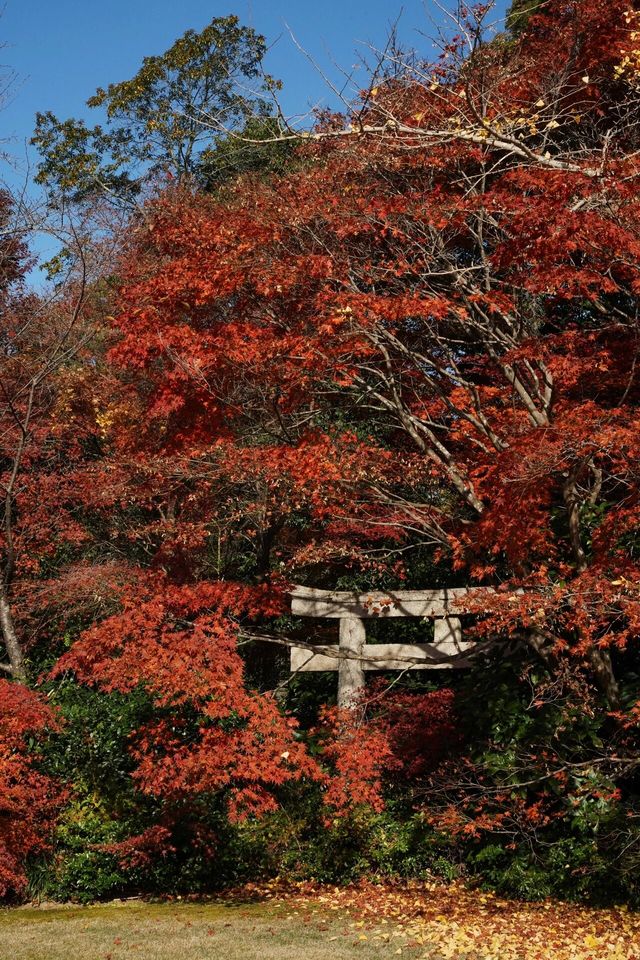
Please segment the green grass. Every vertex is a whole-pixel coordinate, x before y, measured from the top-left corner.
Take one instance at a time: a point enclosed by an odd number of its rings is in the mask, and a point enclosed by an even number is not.
[[[0,911],[0,960],[179,960],[353,960],[373,960],[395,956],[403,940],[389,927],[375,931],[365,930],[351,919],[329,914],[308,914],[280,904],[150,904],[135,901],[86,907],[26,908]],[[402,958],[414,958],[425,953],[402,946]]]

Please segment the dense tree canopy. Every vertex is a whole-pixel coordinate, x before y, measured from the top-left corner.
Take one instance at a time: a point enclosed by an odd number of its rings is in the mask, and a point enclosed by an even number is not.
[[[520,896],[640,897],[638,742],[640,707],[638,520],[640,501],[637,356],[640,249],[638,234],[638,14],[625,2],[514,4],[512,32],[484,41],[484,6],[472,10],[434,64],[414,57],[383,59],[349,115],[325,115],[302,137],[237,95],[234,77],[258,79],[264,41],[229,17],[180,40],[161,58],[148,58],[137,78],[96,94],[115,126],[96,153],[87,132],[40,118],[41,180],[64,193],[100,179],[116,190],[131,184],[129,162],[201,175],[164,182],[127,224],[117,256],[79,299],[77,275],[58,314],[92,333],[41,379],[42,331],[68,329],[29,322],[29,340],[5,357],[6,380],[21,399],[7,404],[5,476],[25,477],[9,491],[4,550],[12,571],[4,593],[22,663],[16,671],[4,631],[9,674],[43,683],[67,722],[36,761],[74,788],[57,832],[63,854],[54,881],[66,893],[87,884],[79,852],[92,851],[93,891],[209,882],[212,861],[223,883],[244,868],[340,879],[362,869],[467,871]],[[473,669],[464,677],[438,672],[427,686],[405,676],[371,682],[358,711],[337,711],[328,687],[290,677],[281,652],[310,632],[288,614],[287,591],[293,582],[342,587],[492,586],[464,627],[477,644]],[[213,103],[243,128],[213,142],[223,123],[205,133],[192,111],[212,111]],[[38,417],[25,426],[22,380],[33,350]],[[42,534],[47,517],[57,524],[55,549]],[[33,833],[22,856],[40,849]]]

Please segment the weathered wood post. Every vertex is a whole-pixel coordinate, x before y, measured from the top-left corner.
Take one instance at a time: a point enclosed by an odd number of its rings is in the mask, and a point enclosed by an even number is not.
[[[360,700],[365,688],[365,678],[363,657],[366,640],[366,630],[363,620],[358,617],[344,617],[340,619],[339,638],[339,653],[345,655],[339,660],[338,706],[344,708],[351,708]]]

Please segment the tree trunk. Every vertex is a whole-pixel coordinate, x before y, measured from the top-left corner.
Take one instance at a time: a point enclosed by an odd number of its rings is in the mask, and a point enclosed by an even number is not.
[[[27,678],[24,654],[15,630],[14,622],[5,584],[0,581],[0,630],[9,661],[11,675],[18,681],[25,682]]]
[[[610,707],[615,708],[619,707],[619,686],[614,674],[611,658],[609,650],[594,647],[590,654],[590,660],[596,681],[600,689],[606,698]]]

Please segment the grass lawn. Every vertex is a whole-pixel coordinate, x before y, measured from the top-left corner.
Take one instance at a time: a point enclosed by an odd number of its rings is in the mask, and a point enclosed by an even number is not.
[[[391,924],[378,930],[364,929],[351,919],[333,915],[311,915],[295,908],[271,904],[149,904],[134,901],[86,907],[0,910],[0,960],[169,960],[333,960],[375,960],[398,955],[407,958],[424,957],[424,951],[407,947]]]

